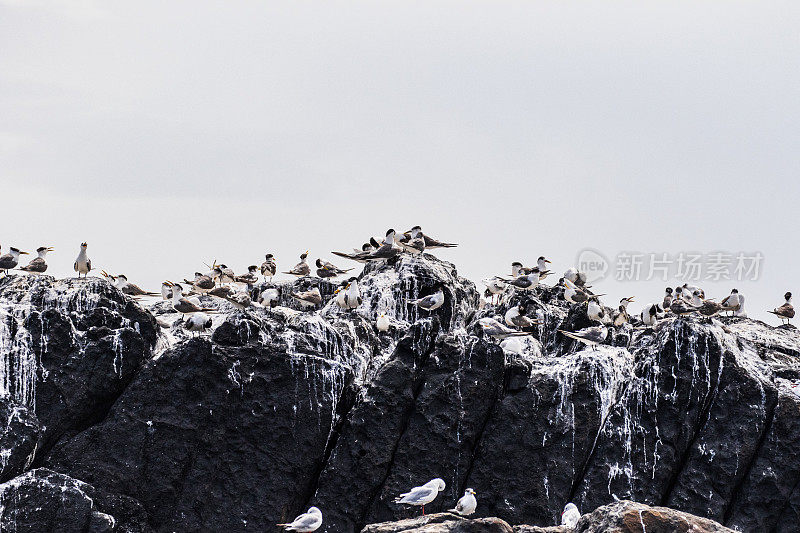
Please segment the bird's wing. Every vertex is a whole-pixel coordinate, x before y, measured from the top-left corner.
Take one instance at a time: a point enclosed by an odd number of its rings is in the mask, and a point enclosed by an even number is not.
[[[407,493],[401,495],[399,502],[404,503],[408,503],[413,504],[420,503],[427,500],[433,493],[433,489],[428,487],[420,486],[422,487],[416,487]]]
[[[90,259],[87,259],[87,271],[91,271],[92,270],[91,261]]]

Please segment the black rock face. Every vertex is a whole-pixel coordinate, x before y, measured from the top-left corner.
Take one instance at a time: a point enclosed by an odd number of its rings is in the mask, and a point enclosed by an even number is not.
[[[168,304],[147,302],[144,307],[101,280],[61,280],[13,275],[0,280],[0,471],[0,530],[41,531],[269,531],[314,505],[323,511],[322,533],[355,533],[372,523],[386,523],[391,532],[422,510],[393,502],[400,493],[439,477],[447,486],[425,509],[429,514],[451,509],[467,487],[478,493],[476,518],[497,517],[495,522],[440,520],[442,531],[482,531],[484,527],[531,531],[558,523],[565,504],[573,501],[586,516],[605,508],[580,531],[600,531],[602,524],[621,524],[641,511],[656,525],[681,522],[667,507],[745,531],[796,531],[800,513],[800,336],[794,327],[775,328],[754,320],[724,317],[710,322],[668,316],[653,328],[613,327],[604,346],[585,349],[557,332],[593,325],[583,306],[566,304],[555,287],[502,295],[495,304],[480,304],[475,284],[458,277],[454,266],[427,255],[368,265],[358,277],[364,303],[355,310],[340,309],[333,300],[338,283],[310,278],[280,284],[280,306],[237,310],[228,303],[204,296],[201,304],[217,308],[211,331],[194,338]],[[544,319],[526,338],[498,342],[484,336],[475,322],[484,317],[503,317],[509,306],[526,303],[528,316]],[[324,299],[318,310],[302,311],[289,294],[313,285],[319,287]],[[446,304],[430,314],[410,303],[442,286]],[[390,331],[378,332],[375,319],[382,313],[390,319]],[[632,499],[655,508],[613,503],[618,499]]]

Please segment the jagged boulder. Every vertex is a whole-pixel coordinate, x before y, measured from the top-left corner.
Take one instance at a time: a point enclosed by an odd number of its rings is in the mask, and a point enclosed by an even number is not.
[[[3,452],[0,456],[0,478],[9,479],[20,474],[32,464],[39,442],[42,431],[41,425],[32,410],[17,404],[11,400],[0,398],[0,448]]]
[[[320,357],[294,355],[271,351],[255,343],[238,346],[215,345],[205,339],[192,339],[168,351],[146,366],[121,396],[105,420],[57,446],[46,462],[50,468],[86,481],[106,491],[128,495],[143,503],[153,529],[176,531],[265,531],[294,516],[310,497],[326,456],[326,448],[337,419],[347,408],[352,375],[348,367]]]
[[[589,514],[582,516],[575,528],[575,533],[690,533],[734,533],[731,529],[725,527],[714,521],[664,507],[650,507],[643,504],[630,501],[620,501],[599,508]]]
[[[64,433],[81,430],[100,420],[145,361],[150,358],[158,337],[156,322],[153,316],[104,280],[96,278],[55,280],[48,276],[11,275],[0,280],[0,395],[33,411],[40,422],[41,430],[37,449],[39,454],[46,452]]]
[[[0,530],[18,533],[39,533],[48,532],[71,533],[146,533],[152,531],[147,524],[147,517],[141,505],[131,498],[105,493],[88,484],[64,475],[41,468],[29,472],[0,485]]]
[[[399,533],[403,532],[410,533],[513,533],[511,526],[502,520],[495,518],[464,519],[449,513],[440,513],[392,522],[370,524],[363,529],[361,533]]]

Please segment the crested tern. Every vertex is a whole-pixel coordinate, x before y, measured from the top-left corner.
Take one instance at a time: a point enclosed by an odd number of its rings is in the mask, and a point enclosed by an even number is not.
[[[605,341],[609,330],[604,326],[593,326],[585,328],[572,332],[560,329],[558,331],[564,335],[572,339],[577,340],[582,343],[595,349],[596,345],[601,344]]]
[[[310,289],[297,293],[292,293],[292,297],[299,301],[302,306],[307,308],[317,306],[322,303],[322,297],[318,287],[311,287]]]
[[[438,286],[436,292],[427,296],[415,300],[411,300],[407,303],[417,306],[419,308],[429,312],[437,309],[443,305],[445,301],[444,293],[442,287]]]
[[[250,265],[248,268],[248,273],[243,275],[235,276],[234,280],[236,284],[242,285],[246,285],[249,287],[251,287],[257,283],[259,278],[258,275],[259,268],[255,265]]]
[[[88,257],[87,252],[87,243],[83,242],[80,247],[80,251],[78,256],[75,261],[73,266],[74,270],[78,273],[78,278],[80,278],[80,274],[84,274],[85,278],[91,270],[91,261]]]
[[[7,276],[9,270],[16,268],[19,262],[19,255],[28,255],[28,252],[22,251],[14,247],[10,247],[9,253],[0,256],[0,270],[4,270]]]
[[[323,278],[328,278],[335,277],[339,275],[344,274],[354,269],[351,268],[349,269],[342,269],[338,267],[327,261],[322,261],[319,257],[316,261],[317,273],[318,277]]]
[[[773,310],[768,312],[777,316],[781,319],[782,325],[785,318],[787,324],[789,324],[790,319],[795,316],[795,312],[791,303],[792,296],[792,292],[786,292],[784,296],[785,300],[785,303],[779,307]]]
[[[478,324],[483,332],[485,334],[495,339],[500,340],[511,337],[526,336],[532,335],[530,332],[519,331],[508,327],[499,322],[497,319],[489,317],[485,317],[478,320]]]
[[[306,261],[308,255],[308,251],[307,251],[300,255],[301,261],[297,264],[289,271],[282,273],[293,275],[299,277],[304,277],[310,275],[310,268]]]
[[[20,270],[30,273],[37,274],[43,273],[47,270],[48,266],[46,262],[46,256],[48,252],[53,251],[53,247],[40,247],[36,249],[38,256],[29,262],[29,264],[20,268]]]
[[[477,507],[476,492],[471,488],[467,488],[464,493],[464,494],[459,500],[454,508],[449,511],[463,516],[468,516],[473,514]]]
[[[261,273],[265,278],[265,280],[268,275],[271,283],[272,277],[276,274],[277,268],[276,261],[273,254],[269,253],[265,255],[265,260],[261,266]]]
[[[526,315],[527,307],[523,304],[510,307],[506,313],[505,312],[504,320],[507,325],[512,327],[525,328],[531,327],[540,323],[539,321],[530,318]]]
[[[213,323],[211,317],[204,313],[200,312],[188,316],[184,323],[184,328],[196,334],[204,333],[207,329],[211,328]]]
[[[390,323],[388,318],[385,313],[381,313],[376,320],[376,327],[379,332],[387,332],[390,327]]]
[[[193,302],[182,296],[181,291],[172,284],[172,304],[175,311],[184,314],[190,314],[200,312],[211,312],[215,311],[214,309],[201,307]]]

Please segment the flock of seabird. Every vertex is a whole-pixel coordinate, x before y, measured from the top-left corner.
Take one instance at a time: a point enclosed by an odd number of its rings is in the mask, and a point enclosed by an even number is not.
[[[606,340],[609,327],[620,327],[632,321],[650,327],[669,314],[680,316],[697,314],[708,319],[723,312],[745,317],[745,297],[735,289],[721,301],[706,297],[703,289],[688,284],[666,288],[662,301],[648,305],[638,316],[631,317],[627,310],[634,297],[622,298],[614,313],[608,313],[599,298],[605,295],[592,293],[585,274],[570,267],[556,284],[563,288],[563,299],[572,304],[585,305],[587,318],[599,324],[575,331],[558,330],[564,335],[592,348]],[[193,280],[184,279],[184,285],[167,280],[162,285],[160,293],[149,292],[130,282],[124,274],[112,275],[103,270],[102,274],[125,294],[133,297],[158,296],[170,301],[175,311],[185,316],[184,327],[191,332],[202,333],[213,325],[208,313],[213,313],[215,309],[203,307],[193,295],[205,294],[226,300],[239,309],[253,305],[249,291],[262,277],[271,281],[277,272],[276,258],[267,253],[263,264],[249,266],[246,274],[237,275],[226,265],[213,262],[207,273],[195,272]],[[362,263],[391,260],[405,253],[416,255],[430,249],[454,247],[458,245],[440,241],[423,233],[419,225],[400,235],[390,228],[381,242],[373,238],[353,252],[331,252],[336,256]],[[484,280],[486,301],[498,303],[508,296],[508,291],[529,291],[537,287],[551,272],[548,268],[550,261],[541,255],[533,267],[526,267],[520,262],[512,262],[510,276],[497,276]],[[539,310],[536,318],[528,317],[525,303],[509,307],[504,316],[480,318],[477,324],[486,335],[498,340],[527,335],[529,328],[542,324],[545,316]],[[32,274],[41,274],[47,271],[46,255],[54,249],[44,246],[37,249],[37,257],[27,265],[18,268],[20,256],[29,253],[13,247],[0,256],[0,271],[7,273],[14,268]],[[434,501],[445,488],[445,481],[437,478],[397,496],[395,503],[422,507]],[[357,277],[350,277],[334,292],[334,302],[343,309],[354,309],[362,304]],[[320,509],[312,507],[292,522],[278,525],[289,531],[310,533],[318,529],[324,521]],[[434,311],[446,303],[443,285],[436,285],[432,294],[407,302],[425,311]],[[463,516],[473,515],[477,507],[476,491],[468,487],[451,512]],[[353,268],[343,269],[318,257],[315,263],[317,277],[327,279],[348,274]],[[312,308],[322,304],[322,296],[317,286],[291,295],[302,307]],[[93,268],[84,241],[73,266],[79,277],[86,277]],[[783,305],[770,311],[788,324],[794,316],[791,292],[786,292]],[[307,251],[300,255],[300,262],[284,273],[301,278],[312,275]],[[561,524],[573,528],[581,515],[574,503],[567,503],[561,516]],[[259,296],[258,303],[265,307],[275,307],[279,297],[278,289],[269,286]],[[381,332],[389,331],[389,318],[382,312],[376,319],[376,328]]]

